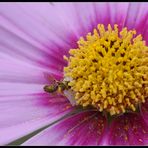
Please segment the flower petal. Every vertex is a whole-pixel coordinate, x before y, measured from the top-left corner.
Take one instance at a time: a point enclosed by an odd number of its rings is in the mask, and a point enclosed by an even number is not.
[[[0,14],[1,23],[0,32],[1,36],[0,39],[1,53],[2,53],[10,55],[19,60],[29,64],[35,65],[35,66],[54,71],[61,73],[62,70],[65,63],[63,59],[63,54],[65,54],[65,51],[68,52],[64,49],[69,49],[70,45],[60,38],[62,38],[63,37],[57,35],[57,33],[60,34],[58,30],[53,28],[54,25],[55,27],[57,22],[56,20],[58,19],[50,20],[54,17],[50,17],[51,13],[53,13],[53,6],[49,4],[44,5],[44,3],[40,3],[36,4],[29,3],[25,4],[17,3],[11,4],[13,3],[4,3],[0,6],[0,10],[1,16]],[[60,35],[66,36],[62,31]],[[50,18],[48,21],[44,18]],[[48,17],[44,16],[47,16],[46,12],[48,12]],[[52,26],[48,25],[52,22]],[[42,14],[44,17],[40,17]],[[43,27],[44,23],[46,25]],[[39,8],[43,7],[43,9]]]
[[[52,96],[48,95],[43,92],[43,84],[48,83],[48,80],[44,76],[44,72],[51,74],[55,74],[56,78],[60,78],[62,75],[57,68],[53,67],[57,63],[52,61],[52,54],[50,60],[53,65],[47,65],[48,69],[44,66],[40,66],[38,61],[43,60],[43,59],[47,60],[46,55],[38,50],[33,45],[29,44],[20,38],[9,31],[1,27],[0,30],[2,36],[0,38],[0,61],[1,65],[0,70],[0,114],[1,114],[0,119],[0,131],[1,129],[0,138],[0,145],[7,144],[32,132],[55,121],[71,111],[71,106],[67,99],[61,96]]]
[[[3,55],[3,56],[6,55],[5,57],[9,58],[9,56],[10,56],[16,59],[17,59],[18,64],[21,60],[22,61],[31,65],[35,65],[34,66],[43,68],[47,70],[47,69],[55,71],[61,72],[62,69],[64,65],[63,57],[61,56],[57,56],[56,58],[53,52],[50,53],[50,54],[46,52],[41,50],[41,49],[36,47],[31,44],[30,44],[14,34],[7,30],[2,27],[0,27],[0,32],[1,36],[0,37],[0,47],[1,47],[0,51],[1,51],[0,55],[4,54]],[[8,60],[7,58],[7,62]]]
[[[147,34],[148,30],[147,32],[148,22],[148,11],[147,7],[148,7],[147,3],[143,2],[139,3],[135,2],[136,3],[130,3],[129,6],[127,13],[127,15],[125,23],[124,27],[125,26],[129,28],[127,29],[136,29],[136,30],[138,34],[142,34],[148,45],[148,34],[147,36],[148,32]]]
[[[12,100],[12,95],[13,97],[15,96],[19,96],[23,95],[21,96],[28,94],[26,95],[31,95],[43,93],[43,85],[39,84],[32,84],[22,83],[14,82],[16,83],[8,82],[0,82],[0,101],[6,101],[6,99]],[[7,95],[7,99],[6,97]],[[16,97],[15,99],[17,99]]]
[[[64,38],[67,29],[68,29],[62,22],[59,18],[57,14],[59,14],[59,12],[56,13],[54,6],[49,3],[12,3],[2,3],[1,8],[0,6],[1,18],[1,23],[3,27],[10,30],[15,33],[19,36],[23,38],[23,39],[36,46],[41,48],[50,41],[57,40],[61,43],[65,42],[63,36]]]
[[[42,127],[51,123],[60,118],[72,110],[72,108],[67,99],[61,96],[51,96],[46,94],[40,93],[33,93],[35,94],[17,95],[12,95],[11,97],[6,95],[0,96],[0,115],[1,113],[0,120],[0,145],[2,145],[7,144],[32,132]],[[23,83],[22,86],[23,88]]]
[[[71,27],[71,30],[75,30],[76,37],[77,39],[81,36],[83,36],[85,35],[98,25],[100,23],[104,24],[106,26],[109,24],[114,25],[115,23],[119,25],[119,27],[120,29],[123,25],[125,21],[127,15],[128,7],[129,3],[107,3],[103,2],[101,3],[59,3],[55,3],[54,5],[56,10],[61,12],[61,14],[60,16],[67,25]]]
[[[13,4],[9,3],[3,3],[3,6],[0,8],[2,24],[6,29],[10,29],[19,36],[26,40],[33,45],[45,50],[48,51],[47,46],[51,49],[55,45],[60,45],[64,44],[66,46],[58,50],[64,54],[68,52],[69,48],[75,46],[77,41],[80,37],[85,35],[93,29],[98,23],[102,23],[106,25],[110,23],[112,24],[116,23],[122,26],[126,17],[128,8],[128,3],[117,3],[119,4],[111,3],[53,3],[53,5],[45,3],[22,3],[24,4],[18,3]],[[19,20],[16,18],[20,18]]]
[[[1,52],[0,55],[0,64],[1,62],[0,71],[0,82],[16,82],[20,83],[21,82],[26,83],[43,84],[48,83],[48,81],[44,75],[44,71],[45,72],[49,74],[53,74],[57,79],[61,78],[62,74],[63,73],[59,73],[55,70],[49,68],[49,70],[35,66],[33,66],[30,64],[20,61],[16,58],[17,59],[12,58],[9,56],[2,56]]]
[[[128,11],[127,12],[127,16],[125,24],[126,27],[127,25],[129,29],[131,29],[137,25],[137,24],[141,23],[141,20],[145,18],[148,14],[147,5],[147,3],[143,2],[139,3],[135,2],[133,3],[129,3]]]
[[[115,119],[111,124],[109,135],[109,144],[112,145],[147,145],[148,143],[148,127],[147,125],[140,114],[136,113],[130,113],[119,116]]]
[[[126,17],[129,3],[125,2],[124,3],[120,2],[121,3],[117,3],[111,2],[113,3],[96,3],[95,7],[96,7],[97,23],[97,24],[99,23],[103,23],[106,27],[109,23],[110,24],[113,26],[114,24],[118,24],[119,29],[121,29],[123,27]]]
[[[148,124],[148,97],[145,102],[146,103],[141,104],[141,106],[140,110],[143,117],[147,124]]]
[[[90,112],[84,112],[77,114],[59,122],[48,128],[42,132],[37,135],[33,137],[29,140],[22,145],[99,145],[102,143],[104,135],[105,135],[106,127],[106,121],[104,117],[100,114],[96,112],[92,111],[88,111]]]

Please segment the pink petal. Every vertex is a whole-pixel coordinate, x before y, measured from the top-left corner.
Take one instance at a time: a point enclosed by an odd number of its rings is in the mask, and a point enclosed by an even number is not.
[[[0,138],[0,145],[7,144],[40,128],[44,126],[53,122],[69,112],[71,110],[71,106],[67,99],[60,96],[52,96],[45,94],[43,90],[43,86],[49,81],[44,78],[43,72],[48,72],[50,73],[55,72],[50,70],[48,71],[43,68],[31,65],[22,61],[15,59],[10,56],[0,53],[0,61],[1,65],[0,70],[0,112],[0,131],[1,129]]]
[[[0,8],[1,16],[1,22],[3,27],[11,31],[21,37],[28,42],[41,49],[48,52],[50,51],[45,47],[49,47],[51,51],[56,45],[60,46],[64,44],[65,45],[58,49],[61,53],[66,54],[70,47],[76,45],[76,41],[78,40],[80,36],[84,36],[94,28],[98,23],[102,23],[106,25],[110,23],[112,24],[116,23],[122,26],[124,22],[127,13],[128,3],[116,3],[118,4],[112,3],[54,3],[52,6],[48,3],[22,3],[24,4],[18,3],[3,3]]]
[[[56,72],[50,69],[46,70],[45,68],[39,67],[17,59],[12,57],[4,53],[0,53],[0,64],[1,62],[0,71],[0,127],[0,145],[8,144],[9,143],[30,133],[42,127],[51,123],[60,118],[72,110],[71,106],[67,99],[59,96],[52,96],[44,94],[43,87],[46,82],[48,85],[48,81],[44,77],[44,72],[53,73],[55,76],[60,77]]]
[[[1,54],[5,55],[4,54],[9,58],[9,56],[13,57],[13,58],[18,59],[18,64],[21,60],[22,61],[29,64],[46,69],[49,69],[55,71],[61,72],[62,69],[64,65],[64,61],[62,56],[58,57],[59,56],[55,57],[54,53],[52,51],[50,54],[44,51],[39,48],[38,48],[27,42],[20,37],[19,37],[10,31],[5,29],[1,27],[0,30],[0,35],[1,33],[0,39],[0,43],[1,51],[0,56]],[[8,56],[6,55],[10,55]],[[6,60],[8,61],[8,59]]]
[[[115,118],[111,125],[109,133],[109,144],[112,145],[147,145],[148,143],[148,127],[144,120],[143,119],[140,114],[136,113],[128,113]]]
[[[57,70],[62,71],[63,67],[66,63],[63,59],[63,55],[67,54],[69,49],[73,47],[77,43],[72,41],[75,35],[63,21],[63,19],[59,19],[61,12],[55,9],[55,7],[49,3],[3,3],[0,7],[0,14],[1,24],[3,32],[1,33],[6,32],[5,37],[1,37],[5,40],[4,45],[7,46],[7,50],[10,54],[10,47],[17,52],[17,57],[19,54],[19,57],[26,60],[27,57],[27,62],[30,60],[36,64],[47,68],[52,67]],[[9,38],[8,37],[12,39],[11,44],[4,38]],[[14,45],[15,42],[19,42],[19,44]],[[23,45],[24,49],[20,48],[19,45],[22,47]],[[16,52],[11,53],[16,55]],[[28,46],[32,46],[29,49]],[[9,50],[8,48],[9,45]]]
[[[51,12],[53,13],[53,6],[49,4],[44,5],[44,3],[33,4],[31,3],[24,3],[23,5],[20,3],[3,3],[0,7],[0,11],[1,15],[0,16],[1,22],[0,35],[1,33],[0,42],[1,54],[5,53],[4,54],[12,56],[20,61],[24,61],[26,63],[49,70],[49,69],[56,72],[57,73],[61,74],[65,62],[63,59],[63,55],[66,54],[67,50],[71,48],[70,44],[65,42],[63,38],[59,35],[67,36],[62,32],[52,27],[57,23],[56,19],[52,20],[53,17],[49,17],[52,15]],[[46,18],[50,18],[49,21],[45,20]],[[51,25],[50,23],[55,23]],[[48,15],[45,13],[48,12]],[[43,9],[40,8],[43,7]],[[60,27],[62,26],[57,26]]]
[[[103,138],[105,134],[106,128],[106,121],[104,117],[100,114],[96,112],[92,111],[88,112],[83,112],[70,117],[59,122],[48,128],[32,138],[23,144],[24,145],[99,145],[103,142]]]
[[[148,98],[147,98],[145,103],[141,104],[141,106],[140,110],[143,117],[147,124],[148,124]]]
[[[71,29],[76,34],[76,38],[79,39],[80,36],[84,36],[94,28],[98,25],[96,24],[102,23],[106,26],[109,24],[113,25],[115,23],[119,25],[119,28],[121,28],[124,24],[127,14],[128,8],[129,3],[61,3],[54,3],[55,9],[56,11],[60,11],[61,12],[59,16]]]
[[[46,94],[40,93],[31,93],[33,94],[19,95],[14,95],[10,96],[6,95],[0,96],[0,132],[0,145],[8,144],[9,143],[30,133],[42,127],[51,123],[60,118],[72,110],[72,108],[67,99],[61,96],[51,96]],[[21,90],[18,87],[18,91]],[[20,86],[23,87],[23,84]],[[14,87],[16,88],[15,84]],[[10,88],[10,86],[7,87]],[[10,92],[12,91],[11,89]]]
[[[16,82],[20,83],[21,82],[26,83],[43,84],[48,83],[48,80],[45,78],[44,73],[45,72],[49,73],[47,74],[52,74],[59,78],[62,76],[62,73],[59,73],[55,70],[49,68],[49,70],[35,66],[32,65],[19,60],[11,57],[11,56],[2,55],[2,53],[0,53],[0,64],[1,62],[0,71],[0,82]]]
[[[139,3],[130,3],[129,7],[128,8],[127,15],[125,23],[125,27],[126,26],[130,29],[136,29],[136,30],[138,34],[142,34],[144,39],[145,39],[148,45],[148,33],[147,29],[148,25],[148,4],[143,2]]]
[[[14,82],[16,83],[10,82],[0,82],[0,101],[6,101],[6,99],[12,100],[12,95],[13,97],[15,96],[28,95],[32,95],[36,94],[43,93],[43,85],[39,84],[24,83]],[[9,98],[4,97],[6,96]],[[15,99],[17,99],[16,97]]]
[[[68,28],[63,24],[61,20],[59,20],[57,14],[60,12],[55,13],[56,11],[54,7],[49,3],[2,3],[0,9],[2,21],[2,26],[6,28],[7,29],[9,29],[16,34],[32,44],[41,48],[43,48],[44,43],[48,43],[49,41],[53,41],[53,39],[57,40],[63,43],[64,40],[65,44],[66,44],[63,37],[65,36],[66,31]]]
[[[121,3],[117,3],[111,2],[113,3],[98,3],[94,4],[95,9],[96,8],[97,24],[99,23],[103,23],[106,27],[109,23],[110,24],[113,26],[114,24],[118,24],[119,29],[121,29],[123,27],[126,17],[129,3],[123,2],[125,3],[119,2]]]
[[[136,3],[130,3],[128,7],[127,16],[125,24],[126,27],[127,25],[129,29],[131,29],[137,25],[137,24],[141,23],[141,20],[145,18],[148,14],[147,3],[141,2],[142,3],[138,3],[134,2]]]

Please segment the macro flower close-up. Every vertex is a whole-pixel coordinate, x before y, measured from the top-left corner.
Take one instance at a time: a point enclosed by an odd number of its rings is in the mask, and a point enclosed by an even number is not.
[[[0,145],[23,145],[21,146],[38,145],[48,146],[55,145],[77,146],[94,145],[148,145],[148,28],[148,3],[144,2],[63,2],[35,2],[37,3],[29,2],[25,3],[21,2],[4,2],[0,4],[0,109]]]

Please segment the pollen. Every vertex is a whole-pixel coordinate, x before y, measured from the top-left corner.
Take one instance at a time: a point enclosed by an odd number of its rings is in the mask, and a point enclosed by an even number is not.
[[[138,105],[145,102],[145,98],[148,97],[148,48],[145,41],[143,40],[141,35],[136,35],[136,30],[129,30],[125,27],[120,32],[116,23],[112,28],[110,24],[105,28],[103,24],[99,24],[96,29],[93,30],[93,33],[88,33],[85,38],[82,36],[78,42],[78,47],[75,49],[70,49],[69,56],[64,56],[64,58],[67,62],[67,66],[64,69],[64,76],[69,78],[72,80],[67,84],[74,93],[74,97],[76,104],[84,107],[91,106],[95,108],[101,112],[105,111],[113,115],[124,113],[127,111],[136,111]]]

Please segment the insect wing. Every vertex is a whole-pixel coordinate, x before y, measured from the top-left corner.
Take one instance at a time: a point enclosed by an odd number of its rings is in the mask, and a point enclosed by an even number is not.
[[[56,81],[53,75],[51,74],[47,74],[49,73],[44,72],[44,77],[47,81],[48,79],[49,84],[56,84]]]

